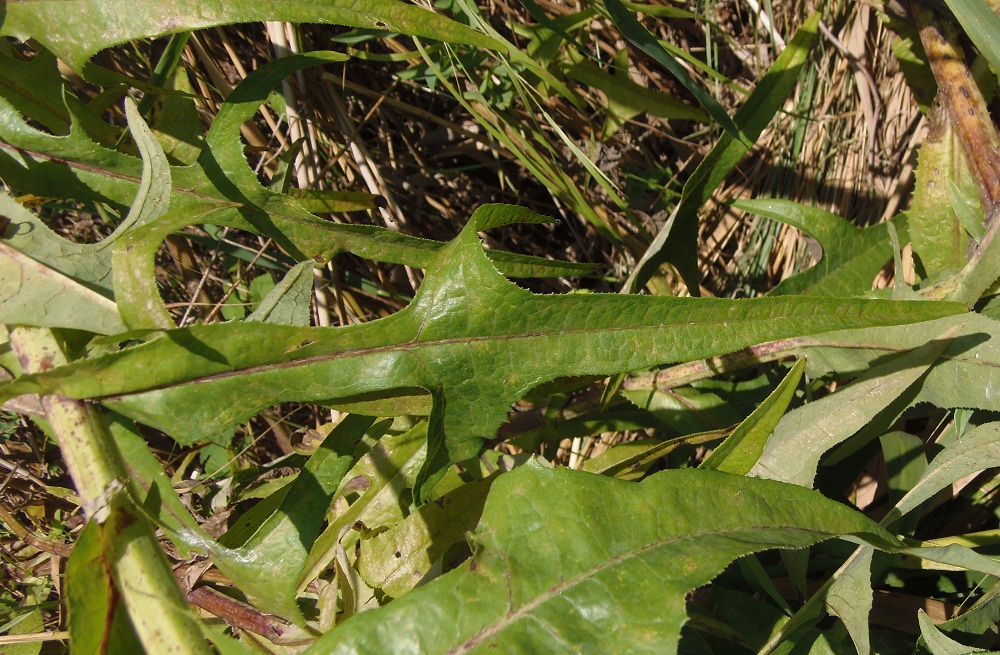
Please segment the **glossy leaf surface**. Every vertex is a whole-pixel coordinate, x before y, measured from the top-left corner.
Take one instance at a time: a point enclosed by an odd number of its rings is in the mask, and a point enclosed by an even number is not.
[[[560,377],[610,374],[682,360],[700,359],[765,341],[843,326],[908,323],[958,313],[963,307],[947,303],[790,298],[728,300],[609,295],[535,296],[504,279],[485,256],[475,231],[519,221],[542,220],[530,211],[506,206],[488,206],[478,210],[462,234],[442,250],[411,305],[389,318],[342,328],[304,328],[238,323],[175,329],[147,344],[64,368],[50,374],[23,377],[1,389],[0,397],[39,392],[103,399],[114,408],[187,442],[226,430],[264,408],[289,400],[317,402],[424,391],[433,397],[426,475],[477,454],[483,439],[493,438],[510,405],[538,385]]]
[[[894,538],[861,514],[809,490],[779,483],[701,470],[672,470],[654,475],[639,483],[628,483],[601,476],[529,464],[499,478],[492,487],[481,522],[473,536],[474,555],[467,564],[377,610],[362,613],[318,640],[309,655],[363,652],[421,653],[620,652],[624,643],[631,653],[675,653],[681,625],[685,622],[685,594],[710,581],[738,556],[774,547],[801,548],[833,536],[852,534],[882,547],[897,548]]]

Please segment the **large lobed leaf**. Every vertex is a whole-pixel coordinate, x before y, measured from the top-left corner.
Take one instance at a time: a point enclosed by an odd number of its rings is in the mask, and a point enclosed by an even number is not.
[[[810,490],[776,482],[701,470],[671,470],[656,474],[637,484],[564,469],[548,469],[532,462],[495,481],[473,540],[474,556],[463,566],[381,608],[360,614],[319,639],[308,652],[313,655],[340,653],[433,653],[622,652],[676,654],[680,630],[686,619],[685,595],[708,582],[739,556],[771,548],[802,548],[831,537],[853,535],[882,548],[900,549],[899,542],[860,513]]]
[[[130,116],[130,128],[143,156],[143,160],[100,145],[89,137],[79,119],[72,122],[67,135],[57,136],[33,128],[13,105],[0,96],[0,175],[6,184],[22,193],[106,203],[123,208],[146,202],[147,198],[167,194],[170,201],[157,200],[157,221],[148,216],[135,221],[126,253],[120,253],[116,267],[143,272],[138,276],[119,276],[118,282],[128,281],[136,290],[147,290],[143,299],[161,326],[166,312],[155,293],[152,258],[164,236],[190,225],[209,222],[268,236],[299,259],[330,258],[347,251],[365,258],[425,268],[442,244],[371,225],[337,224],[312,215],[294,197],[264,188],[247,162],[239,135],[241,125],[253,117],[270,92],[282,79],[304,68],[343,61],[347,56],[334,52],[320,51],[287,57],[265,65],[249,75],[227,98],[206,137],[206,145],[196,163],[189,166],[168,166],[162,151],[138,116]],[[591,266],[499,252],[491,255],[504,272],[518,277],[575,275],[592,271]],[[104,267],[110,251],[76,246],[52,235],[60,251],[97,253]],[[20,219],[7,231],[30,236],[35,227]],[[23,253],[39,259],[31,249]]]
[[[228,24],[271,20],[302,23],[319,23],[388,30],[450,42],[495,49],[504,49],[501,43],[466,26],[428,10],[396,0],[278,0],[262,3],[245,0],[207,3],[195,0],[37,0],[29,3],[5,3],[0,36],[13,36],[24,41],[30,37],[40,42],[77,72],[83,73],[90,57],[103,49],[129,41]]]
[[[315,328],[237,323],[170,330],[146,344],[35,376],[24,376],[0,389],[2,399],[25,393],[56,393],[79,398],[103,398],[111,407],[187,442],[229,429],[266,407],[285,401],[322,402],[427,393],[434,399],[425,476],[477,454],[483,440],[494,436],[512,404],[536,386],[560,377],[608,374],[727,353],[760,342],[841,328],[912,323],[960,313],[965,307],[953,303],[807,298],[800,297],[735,300],[609,295],[537,296],[505,280],[485,255],[476,231],[513,222],[544,220],[526,209],[496,205],[479,208],[461,234],[438,253],[413,303],[395,315],[369,323],[339,328]],[[423,501],[430,487],[416,490]]]
[[[892,256],[892,251],[887,222],[864,228],[858,228],[839,216],[818,208],[782,199],[753,199],[733,201],[734,207],[786,224],[801,230],[818,241],[823,251],[821,260],[810,268],[786,279],[776,286],[769,295],[803,294],[825,296],[857,296],[869,292],[875,276]],[[902,239],[906,239],[907,222],[902,217],[893,221]]]

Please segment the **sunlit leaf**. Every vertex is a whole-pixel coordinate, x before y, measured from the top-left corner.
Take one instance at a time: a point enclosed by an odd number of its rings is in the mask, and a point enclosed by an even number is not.
[[[698,467],[741,475],[747,474],[757,462],[768,438],[785,413],[805,370],[805,360],[799,360],[788,373],[778,386],[757,409],[730,434],[725,441],[712,452]]]
[[[501,48],[500,44],[488,37],[434,12],[396,0],[306,1],[278,0],[266,3],[254,3],[246,0],[207,5],[196,0],[87,0],[83,2],[64,0],[43,0],[25,5],[10,2],[6,8],[0,35],[10,35],[22,40],[35,38],[76,71],[85,74],[88,59],[102,49],[128,41],[229,24],[271,20],[300,23],[334,24],[375,29],[383,29],[486,48]]]
[[[790,412],[781,419],[750,474],[811,487],[821,458],[829,449],[843,442],[860,430],[869,426],[880,413],[891,407],[891,415],[883,418],[890,423],[907,406],[898,401],[929,369],[948,345],[947,335],[942,339],[934,341],[871,370],[850,386],[815,402],[806,405]]]
[[[477,455],[482,441],[493,437],[506,416],[508,406],[539,385],[560,377],[611,374],[675,361],[699,359],[765,341],[842,326],[907,323],[956,313],[962,306],[944,303],[823,299],[795,297],[733,300],[587,294],[536,296],[504,279],[485,256],[476,231],[513,222],[542,220],[532,212],[504,206],[480,207],[462,234],[442,250],[411,305],[389,318],[341,328],[304,328],[240,323],[196,326],[167,332],[164,336],[137,347],[79,363],[53,373],[23,377],[0,389],[0,398],[34,392],[55,392],[75,397],[104,397],[110,406],[187,442],[223,431],[276,402],[368,398],[422,390],[433,398],[424,482],[449,464]],[[424,501],[431,488],[418,486],[416,497]]]
[[[698,212],[726,177],[746,154],[781,107],[794,86],[815,40],[820,14],[814,13],[805,20],[787,46],[732,118],[739,130],[725,132],[685,184],[680,202],[671,221],[662,230],[639,262],[629,281],[631,289],[639,289],[648,280],[656,266],[665,261],[669,261],[676,266],[693,294],[698,293],[697,272],[697,252]]]
[[[855,227],[839,216],[818,208],[786,200],[774,199],[761,200],[738,200],[733,203],[734,207],[781,222],[801,230],[818,241],[823,251],[822,258],[814,266],[779,283],[768,295],[810,294],[843,297],[860,295],[869,291],[876,275],[893,256],[887,224],[883,223],[865,228]],[[893,221],[904,243],[907,237],[905,220],[898,218]]]
[[[893,537],[856,511],[800,487],[703,470],[668,470],[638,483],[627,483],[602,476],[529,464],[497,479],[491,491],[479,526],[473,536],[474,555],[467,564],[381,608],[357,615],[317,641],[308,654],[379,652],[434,654],[477,650],[500,653],[581,651],[618,652],[625,643],[631,653],[676,653],[680,629],[686,619],[685,595],[711,580],[738,556],[774,547],[800,548],[833,536],[850,534],[884,548],[899,548]]]

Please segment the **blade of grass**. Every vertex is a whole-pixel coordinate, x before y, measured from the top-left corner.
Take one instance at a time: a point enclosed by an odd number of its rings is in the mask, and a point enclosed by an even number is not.
[[[754,140],[742,131],[719,102],[697,84],[680,64],[619,0],[605,0],[605,5],[612,20],[626,39],[666,68],[695,98],[732,139],[742,143],[748,148],[752,146]]]

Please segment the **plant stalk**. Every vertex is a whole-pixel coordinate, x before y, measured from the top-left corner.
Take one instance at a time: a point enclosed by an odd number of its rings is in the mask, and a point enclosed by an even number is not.
[[[47,417],[57,438],[68,470],[75,484],[86,518],[100,523],[104,531],[104,553],[111,575],[140,641],[148,653],[163,652],[166,647],[173,653],[199,655],[211,652],[175,580],[168,561],[157,541],[153,527],[135,505],[129,492],[129,473],[100,410],[84,401],[49,394],[41,399]],[[47,328],[9,327],[9,339],[25,373],[38,373],[67,364],[68,360],[54,333]]]

